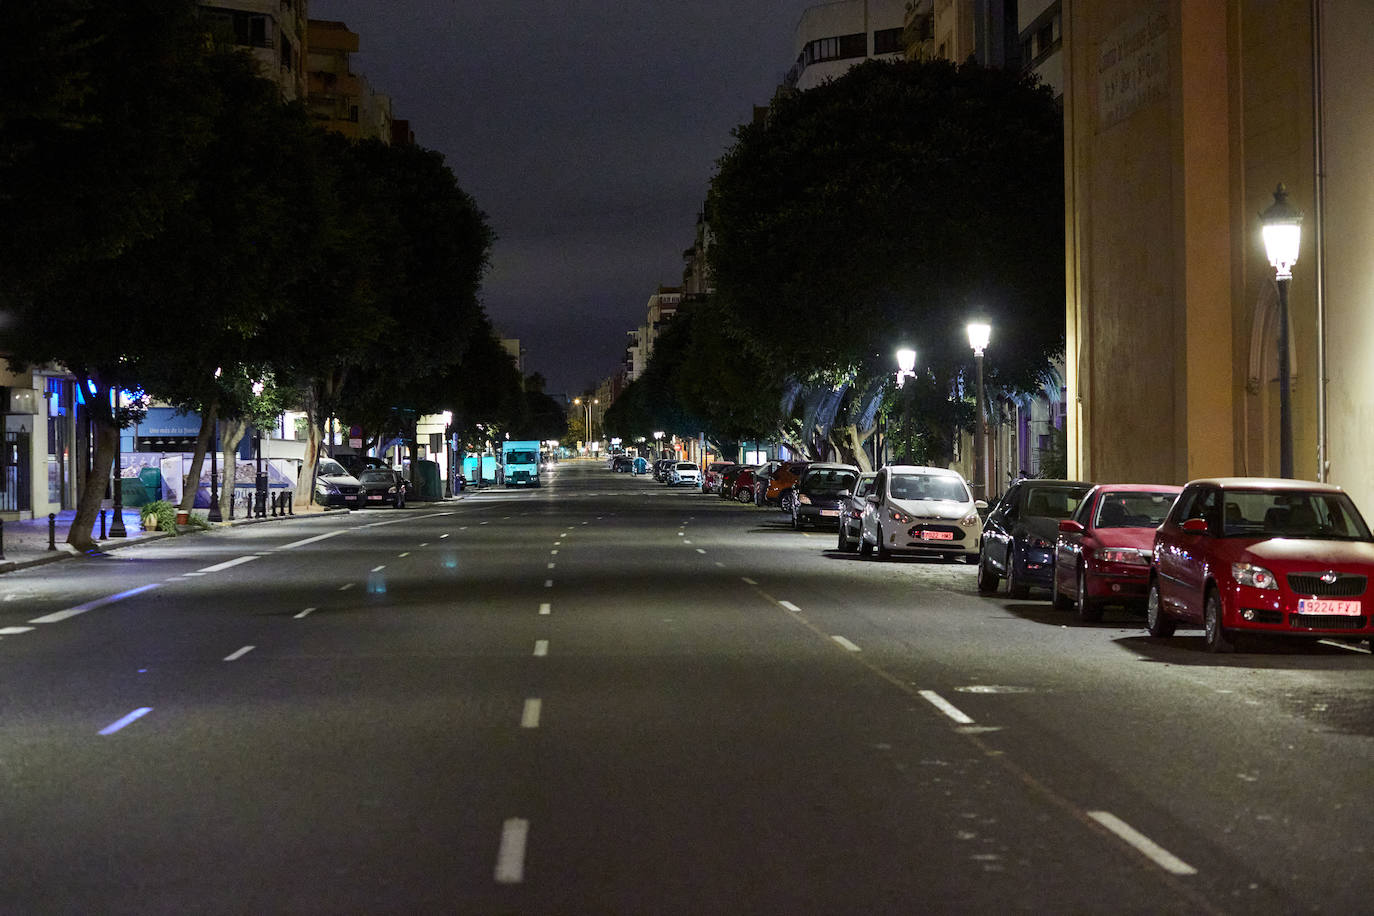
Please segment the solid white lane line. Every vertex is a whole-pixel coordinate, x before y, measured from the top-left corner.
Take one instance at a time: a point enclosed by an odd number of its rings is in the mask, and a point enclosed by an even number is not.
[[[962,724],[973,724],[974,720],[969,717],[932,690],[920,690],[919,694],[951,719]]]
[[[343,591],[351,589],[355,583],[345,583],[339,587],[338,591]]]
[[[293,619],[302,619],[318,609],[315,607],[309,607],[304,609],[299,613],[295,615]]]
[[[161,583],[153,583],[108,596],[66,609],[32,619],[26,622],[42,624],[59,622],[84,613],[159,587]]]
[[[209,573],[216,572],[231,568],[258,559],[258,555],[248,555],[200,569],[199,571],[203,573]]]
[[[1103,811],[1088,811],[1087,815],[1165,870],[1176,875],[1192,875],[1197,873],[1196,869],[1172,854],[1109,812]]]
[[[385,564],[374,567],[369,571],[373,573],[382,571],[386,568]]]
[[[743,582],[748,585],[757,586],[758,582],[747,577],[741,577]]]
[[[551,588],[553,585],[553,579],[546,579],[544,585],[545,588]]]
[[[779,600],[779,605],[789,611],[798,612],[801,610],[798,606],[791,602],[784,600]]]
[[[0,636],[7,635],[18,635],[32,631],[35,627],[13,626],[0,628]]]
[[[832,635],[831,639],[838,644],[847,650],[853,652],[857,652],[861,651],[860,647],[855,644],[843,636],[839,635]]]
[[[341,529],[279,546],[276,550],[288,550],[345,534],[352,529]]]
[[[524,862],[529,826],[528,819],[512,818],[506,820],[503,824],[494,877],[496,882],[506,884],[514,884],[523,882]]]
[[[241,648],[223,659],[224,661],[229,662],[237,660],[253,650],[256,647],[252,645],[248,645]]]
[[[540,720],[542,703],[540,699],[536,698],[530,698],[525,700],[520,723],[522,728],[533,729],[538,727]]]
[[[197,577],[206,575],[202,572],[196,571],[194,572],[187,572],[182,574],[183,577]]]
[[[152,711],[152,707],[143,707],[134,710],[120,719],[112,723],[99,731],[98,734],[103,735],[110,735],[120,730],[133,722],[138,720]]]
[[[541,603],[539,610],[539,615],[551,615],[551,603]]]
[[[543,657],[548,655],[549,640],[545,639],[536,640],[534,647],[533,655],[537,657]]]

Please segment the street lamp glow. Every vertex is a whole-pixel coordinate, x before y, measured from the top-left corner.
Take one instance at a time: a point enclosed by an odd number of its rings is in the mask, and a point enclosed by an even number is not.
[[[914,369],[916,358],[916,354],[915,350],[908,348],[902,348],[897,351],[896,356],[899,367],[902,373],[910,374]]]
[[[1291,267],[1298,259],[1301,235],[1302,212],[1289,203],[1285,185],[1280,183],[1274,193],[1274,203],[1261,214],[1262,235],[1269,263],[1276,269],[1276,279],[1291,279]]]
[[[977,356],[982,356],[990,340],[991,328],[989,324],[981,322],[970,322],[967,327],[968,338],[971,346]]]

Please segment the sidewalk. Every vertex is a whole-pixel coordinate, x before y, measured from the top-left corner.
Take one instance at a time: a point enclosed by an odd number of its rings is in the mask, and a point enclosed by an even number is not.
[[[49,521],[47,517],[18,521],[4,521],[0,575],[19,569],[40,565],[80,555],[66,540],[76,511],[66,510],[55,515],[55,549],[49,550]],[[92,537],[100,551],[108,551],[132,544],[171,537],[165,532],[143,530],[138,508],[125,508],[122,514],[127,536],[123,538],[108,538],[108,527],[113,523],[113,511],[106,510],[106,538],[100,539],[100,523],[98,517],[92,529]],[[232,520],[224,519],[223,526],[263,523],[282,518],[302,519],[350,511],[332,509],[275,517],[270,514],[262,518],[239,517]],[[463,497],[459,496],[436,501],[435,506]],[[181,536],[197,533],[194,529],[183,529]],[[194,512],[204,519],[207,510],[199,509]],[[415,503],[416,508],[431,503]]]

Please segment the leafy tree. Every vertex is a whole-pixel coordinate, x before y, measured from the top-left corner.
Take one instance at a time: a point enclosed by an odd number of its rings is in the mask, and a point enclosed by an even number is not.
[[[720,162],[709,199],[715,241],[710,254],[719,296],[733,322],[766,357],[794,377],[862,390],[891,370],[892,354],[902,344],[915,346],[930,389],[917,405],[929,429],[947,430],[932,451],[937,462],[948,462],[950,433],[963,419],[958,386],[971,358],[963,330],[971,315],[988,317],[995,329],[995,353],[989,353],[988,380],[992,386],[1033,388],[1063,344],[1063,277],[1059,265],[1063,252],[1062,121],[1050,91],[1028,76],[965,62],[867,62],[819,88],[775,99],[766,119],[737,129],[737,141]]]
[[[84,391],[95,432],[95,451],[67,540],[83,550],[93,546],[89,535],[118,449],[118,430],[130,417],[114,408],[116,390],[138,388],[147,367],[163,356],[144,332],[169,318],[165,304],[141,282],[132,250],[163,233],[196,193],[196,164],[213,141],[215,114],[220,101],[213,60],[201,42],[196,5],[188,0],[141,0],[88,4],[61,0],[42,11],[22,3],[14,8],[21,19],[37,27],[41,44],[33,49],[37,93],[23,85],[31,74],[8,65],[0,69],[0,96],[21,100],[7,105],[0,129],[0,258],[1,349],[15,368],[58,363],[71,371]]]

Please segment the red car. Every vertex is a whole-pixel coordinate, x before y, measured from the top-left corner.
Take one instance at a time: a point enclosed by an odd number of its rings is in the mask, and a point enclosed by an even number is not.
[[[730,469],[736,467],[735,463],[727,462],[711,462],[708,466],[703,479],[702,492],[719,493],[723,474]]]
[[[1189,482],[1156,535],[1146,611],[1149,631],[1154,637],[1169,637],[1179,625],[1204,627],[1206,648],[1212,652],[1234,651],[1241,631],[1306,637],[1369,638],[1374,649],[1374,588],[1374,536],[1347,494],[1337,486],[1315,482],[1253,478],[1219,478]]]
[[[1072,518],[1059,521],[1055,561],[1051,590],[1055,606],[1062,609],[1073,607],[1080,622],[1100,621],[1104,604],[1143,604],[1146,597],[1156,529],[1165,519],[1182,487],[1162,485],[1097,485],[1084,496]]]
[[[727,474],[724,480],[721,493],[722,498],[730,498],[743,503],[754,503],[754,474],[763,466],[745,466],[734,470],[732,474]]]

